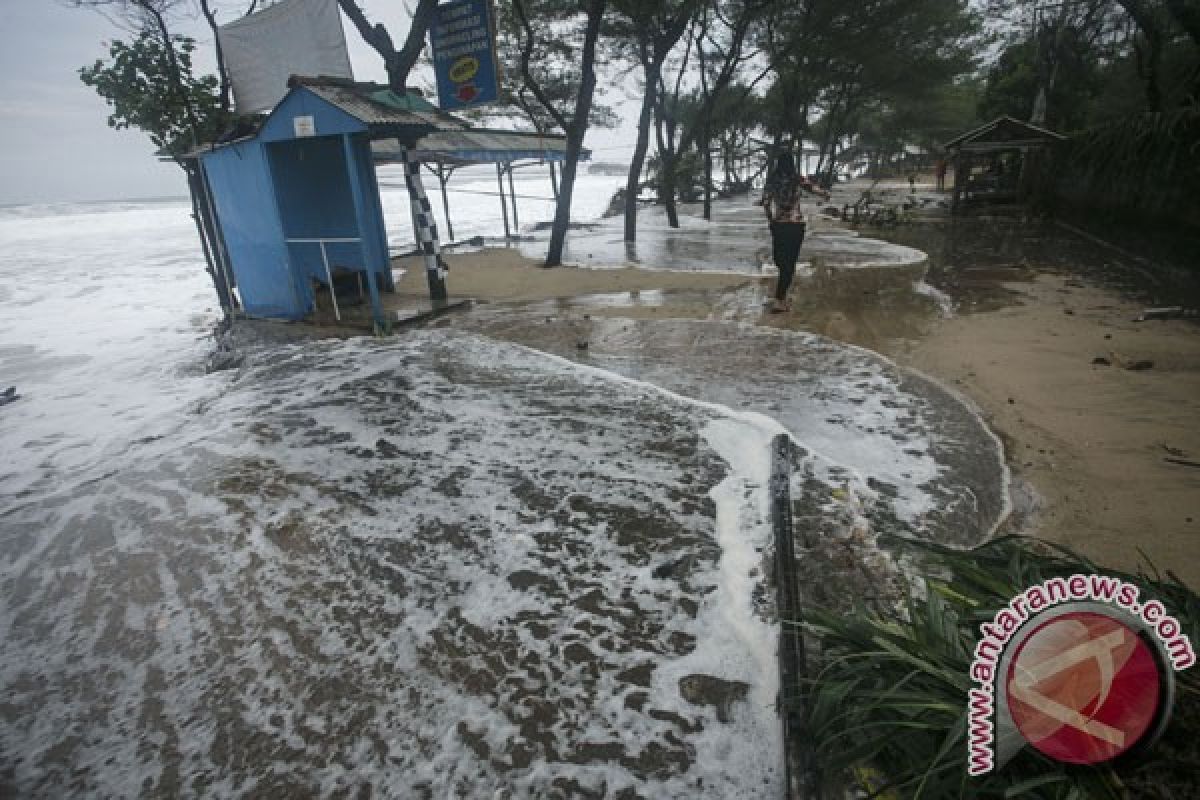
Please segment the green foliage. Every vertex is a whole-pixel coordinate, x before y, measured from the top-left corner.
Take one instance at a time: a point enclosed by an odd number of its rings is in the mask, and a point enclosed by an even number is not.
[[[1179,108],[1200,102],[1200,42],[1187,35],[1181,18],[1170,9],[1188,5],[1157,0],[1119,0],[1113,3],[1089,0],[1051,7],[1024,21],[986,74],[986,88],[980,104],[980,117],[987,119],[1003,114],[1029,120],[1039,90],[1046,87],[1046,125],[1062,132],[1078,131],[1143,112]],[[993,5],[1001,6],[1010,13],[1027,12],[1033,5],[1022,0],[993,0]],[[1032,33],[1028,25],[1029,21],[1037,21]]]
[[[1192,263],[1200,238],[1200,199],[1195,188],[1200,185],[1200,108],[1184,108],[1169,112],[1130,115],[1121,121],[1093,128],[1057,146],[1049,170],[1039,187],[1042,202],[1057,214],[1084,224],[1097,224],[1139,242],[1138,249],[1174,257],[1169,251],[1178,251],[1185,264]]]
[[[963,80],[974,68],[975,44],[980,34],[980,20],[967,3],[956,0],[871,0],[865,3],[846,3],[833,0],[808,0],[804,4],[782,5],[758,42],[769,55],[776,78],[766,93],[763,112],[764,128],[779,141],[813,138],[828,145],[846,135],[862,134],[861,144],[885,159],[906,143],[931,143],[945,138],[946,128],[973,114],[945,113],[954,107],[955,87],[967,87]]]
[[[987,72],[984,89],[980,102],[978,116],[986,121],[1005,114],[1021,120],[1028,120],[1032,112],[1039,81],[1036,66],[1036,48],[1032,40],[1024,40],[1006,48]]]
[[[580,85],[580,59],[577,51],[582,42],[583,19],[580,13],[580,4],[569,0],[520,0],[520,5],[510,2],[496,3],[497,55],[501,74],[500,99],[497,104],[481,111],[483,117],[505,118],[514,113],[522,114],[537,131],[563,131],[561,121],[570,119]],[[589,115],[588,126],[613,127],[619,120],[611,108],[594,98]],[[600,38],[599,47],[611,51],[620,44],[610,36]],[[529,53],[529,79],[523,74],[522,61],[526,49]],[[545,103],[537,95],[531,84],[536,84]],[[597,86],[596,95],[603,95],[603,87]]]
[[[130,43],[115,40],[109,47],[109,62],[97,60],[93,66],[79,69],[80,79],[96,91],[112,109],[107,124],[116,129],[135,128],[146,132],[157,147],[171,156],[178,157],[202,143],[210,142],[231,123],[232,117],[220,107],[218,78],[208,75],[197,77],[192,74],[192,54],[196,48],[195,40],[174,34],[167,43],[152,31],[144,30]]]
[[[1089,53],[1075,30],[1069,29],[1063,35],[1066,45],[1058,64],[1055,81],[1047,99],[1046,126],[1059,131],[1073,131],[1085,127],[1091,119],[1094,106],[1105,90],[1105,67]],[[1026,39],[1009,46],[987,73],[986,84],[979,108],[979,118],[989,120],[1001,115],[1008,115],[1020,120],[1029,120],[1040,83],[1037,63],[1038,51],[1036,41]]]
[[[910,599],[904,613],[889,615],[863,611],[847,616],[816,610],[803,614],[803,629],[820,644],[819,671],[799,688],[808,738],[827,783],[834,784],[849,775],[871,775],[872,791],[888,789],[902,797],[1118,798],[1134,787],[1138,796],[1194,796],[1199,682],[1193,671],[1179,675],[1177,714],[1163,741],[1136,765],[1077,768],[1055,763],[1028,747],[1000,771],[976,779],[966,776],[968,670],[980,623],[989,620],[1022,590],[1055,576],[1100,572],[1141,585],[1145,594],[1161,600],[1185,625],[1194,642],[1200,637],[1200,597],[1174,578],[1148,577],[1102,568],[1064,548],[1021,537],[1003,537],[968,552],[891,537],[888,544],[919,551],[924,576],[924,592]]]

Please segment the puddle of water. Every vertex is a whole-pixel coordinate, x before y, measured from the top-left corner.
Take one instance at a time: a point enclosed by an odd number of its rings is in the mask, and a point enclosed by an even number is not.
[[[958,310],[966,312],[992,310],[1015,304],[1018,294],[1005,285],[1030,281],[1039,273],[1058,273],[1078,277],[1146,304],[1195,305],[1200,303],[1200,278],[1173,270],[1155,271],[1046,220],[1028,220],[1017,217],[953,217],[931,219],[877,231],[864,230],[865,235],[878,236],[925,251],[929,258],[928,282],[953,298]]]

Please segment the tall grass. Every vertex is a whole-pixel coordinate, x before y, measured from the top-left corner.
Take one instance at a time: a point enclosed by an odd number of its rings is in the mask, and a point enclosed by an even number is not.
[[[1200,797],[1200,715],[1196,714],[1200,685],[1192,671],[1178,676],[1176,714],[1164,738],[1142,760],[1083,768],[1056,763],[1027,746],[1013,761],[989,775],[972,779],[966,772],[969,666],[981,622],[989,620],[1019,592],[1051,577],[1094,572],[1110,575],[1141,585],[1144,597],[1157,597],[1180,620],[1194,643],[1200,640],[1200,598],[1172,575],[1135,575],[1102,568],[1065,548],[1022,537],[1008,536],[966,552],[889,536],[889,545],[914,551],[924,578],[903,609],[888,613],[863,609],[848,616],[821,610],[806,610],[800,623],[810,643],[809,673],[794,693],[806,723],[805,740],[811,749],[809,762],[819,765],[818,781],[828,796],[953,798],[964,797],[1047,798]]]

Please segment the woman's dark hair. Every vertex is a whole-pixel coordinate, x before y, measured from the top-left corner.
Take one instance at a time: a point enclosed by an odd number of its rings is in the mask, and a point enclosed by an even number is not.
[[[790,152],[784,151],[777,155],[772,171],[772,176],[777,180],[796,177],[796,168],[794,158]]]
[[[796,169],[794,159],[790,152],[785,151],[777,154],[771,168],[764,188],[767,195],[779,195],[791,187],[796,177]]]

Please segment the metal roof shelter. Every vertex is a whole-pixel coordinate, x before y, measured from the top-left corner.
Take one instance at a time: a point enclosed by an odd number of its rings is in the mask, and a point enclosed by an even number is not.
[[[473,129],[414,94],[402,96],[376,84],[357,84],[341,79],[292,77],[290,90],[253,135],[197,151],[221,238],[220,267],[232,276],[246,314],[299,320],[316,309],[317,293],[326,289],[338,320],[337,286],[369,295],[375,322],[384,324],[380,292],[394,290],[375,165],[378,160],[406,163],[406,177],[419,244],[425,255],[435,304],[445,297],[438,257],[437,235],[421,185],[417,156],[437,160],[439,169],[445,164],[490,161],[511,165],[516,158],[560,161],[566,151],[560,138]]]
[[[520,229],[513,178],[514,170],[521,167],[548,164],[553,192],[557,196],[555,165],[566,159],[566,139],[560,135],[482,128],[472,128],[457,131],[440,130],[422,137],[410,152],[410,157],[422,163],[438,179],[449,237],[452,241],[454,236],[447,194],[447,184],[454,171],[462,166],[485,163],[495,163],[506,239],[512,235],[509,223],[509,199],[514,228]],[[372,149],[379,164],[399,161],[400,146],[393,140],[372,141]],[[583,148],[579,160],[590,160],[590,150]],[[508,192],[506,196],[504,181],[505,174],[508,178]]]
[[[1024,170],[1027,155],[1041,150],[1065,139],[1061,134],[1008,116],[1002,116],[945,142],[944,148],[951,156],[955,170],[953,206],[956,210],[963,200],[982,195],[994,198],[1016,198],[1019,192],[1020,176]],[[990,163],[989,174],[973,176],[973,169],[983,163]]]

